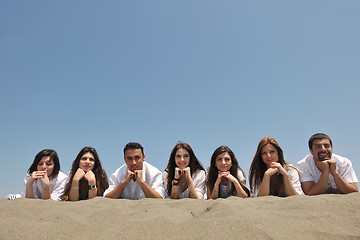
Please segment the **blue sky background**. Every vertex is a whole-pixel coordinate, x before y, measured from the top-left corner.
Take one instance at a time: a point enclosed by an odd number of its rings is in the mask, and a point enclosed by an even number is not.
[[[359,148],[360,58],[360,0],[341,1],[324,0],[318,1],[216,1],[212,0],[194,1],[88,1],[50,1],[0,0],[0,145],[1,159],[0,180],[0,197],[22,191],[24,177],[36,154],[44,148],[53,148],[59,153],[62,171],[66,173],[80,150],[88,145],[96,148],[106,172],[110,175],[123,163],[123,148],[128,141],[138,141],[144,146],[146,160],[163,171],[167,163],[171,150],[179,140],[189,143],[204,166],[208,167],[212,153],[219,145],[228,145],[234,152],[246,175],[260,139],[267,136],[274,137],[283,149],[287,161],[294,164],[309,153],[307,142],[310,136],[317,132],[325,132],[333,138],[334,152],[351,159],[356,172],[360,178]]]

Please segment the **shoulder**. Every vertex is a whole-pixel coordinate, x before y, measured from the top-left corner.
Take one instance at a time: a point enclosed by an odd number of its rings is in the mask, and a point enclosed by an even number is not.
[[[348,158],[344,157],[341,156],[336,154],[332,154],[332,158],[333,158],[337,161],[337,165],[344,166],[348,165],[352,165],[352,163]]]
[[[144,162],[143,165],[143,170],[144,170],[148,173],[152,175],[154,175],[161,174],[160,170],[154,166],[146,162]]]
[[[57,180],[59,181],[62,181],[67,179],[68,175],[60,171],[59,172],[57,176]]]
[[[118,176],[125,174],[127,170],[127,165],[125,164],[115,170],[112,175],[113,176],[117,177]]]
[[[313,158],[314,157],[310,154],[308,155],[304,158],[298,162],[297,161],[296,167],[299,168],[307,167],[314,163]]]

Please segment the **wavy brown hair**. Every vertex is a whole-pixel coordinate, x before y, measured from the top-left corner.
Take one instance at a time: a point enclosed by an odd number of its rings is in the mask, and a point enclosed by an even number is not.
[[[69,174],[70,178],[69,182],[67,183],[63,194],[61,198],[64,201],[68,200],[69,195],[71,188],[73,178],[75,174],[79,167],[79,163],[83,155],[87,153],[91,153],[95,160],[95,162],[93,170],[92,170],[95,175],[96,179],[97,191],[97,196],[102,196],[105,190],[109,187],[108,180],[106,172],[102,168],[100,160],[97,153],[95,149],[91,147],[84,147],[79,153],[76,158],[73,162],[72,164],[72,168]],[[88,195],[88,190],[87,186],[88,186],[87,180],[84,178],[80,180],[79,185],[80,186],[79,193],[79,200],[86,199],[87,199]]]
[[[198,160],[189,144],[181,142],[176,144],[171,153],[170,156],[168,164],[165,170],[166,171],[168,172],[168,179],[167,186],[168,195],[170,196],[171,195],[172,181],[175,175],[175,167],[177,166],[175,161],[175,157],[176,153],[179,149],[183,149],[187,150],[190,156],[190,160],[189,165],[191,173],[191,177],[197,170],[204,170],[204,169],[201,164]]]
[[[239,182],[242,187],[247,194],[249,195],[249,190],[244,186],[242,184],[238,178],[238,174],[237,173],[239,169],[243,174],[245,178],[245,175],[243,171],[240,167],[236,158],[234,154],[230,148],[226,146],[221,146],[216,149],[212,155],[211,160],[210,166],[207,179],[207,184],[212,192],[217,178],[218,176],[218,171],[219,171],[216,166],[216,157],[222,153],[227,152],[229,155],[231,159],[232,165],[229,171],[230,171],[231,175],[235,177]],[[229,191],[229,195],[233,195],[234,191],[236,192],[235,186],[232,183],[232,187]],[[220,195],[220,190],[219,193]]]
[[[263,147],[268,144],[272,144],[276,149],[278,153],[278,163],[279,163],[284,167],[292,167],[291,165],[284,160],[284,157],[283,152],[281,148],[274,138],[269,137],[265,137],[259,142],[258,147],[250,167],[249,174],[250,188],[252,193],[254,191],[256,187],[260,185],[265,173],[268,169],[262,158],[261,153]],[[283,188],[283,180],[282,176],[279,180]]]

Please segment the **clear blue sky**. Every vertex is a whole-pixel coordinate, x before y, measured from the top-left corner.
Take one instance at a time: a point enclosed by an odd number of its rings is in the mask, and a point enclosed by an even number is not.
[[[310,136],[317,132],[325,132],[333,139],[334,153],[348,157],[353,163],[356,173],[360,177],[359,149],[360,87],[360,0],[339,1],[326,0],[316,1],[216,1],[212,0],[194,1],[100,1],[88,0],[76,1],[0,0],[0,150],[1,154],[0,197],[22,191],[24,177],[36,154],[45,147],[55,149],[59,154],[62,172],[67,173],[78,152],[85,146],[96,147],[106,172],[110,175],[123,163],[123,148],[128,141],[138,141],[144,146],[146,160],[163,171],[173,147],[179,140],[189,143],[204,166],[208,167],[212,153],[219,145],[228,145],[234,152],[247,176],[250,165],[260,139],[267,136],[274,137],[283,149],[287,161],[294,164],[309,153],[307,142]]]

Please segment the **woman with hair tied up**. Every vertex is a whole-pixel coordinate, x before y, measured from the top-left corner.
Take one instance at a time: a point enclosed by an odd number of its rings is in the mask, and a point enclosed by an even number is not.
[[[27,174],[24,180],[24,186],[23,197],[27,198],[50,199],[58,201],[60,200],[60,197],[64,189],[67,175],[60,171],[60,164],[58,156],[55,150],[48,149],[44,149],[37,154],[32,164],[28,170]]]
[[[208,199],[226,198],[232,196],[236,196],[244,198],[249,196],[249,190],[245,186],[246,179],[242,170],[239,165],[237,160],[234,154],[229,147],[225,146],[219,146],[214,152],[212,156],[209,171],[207,177],[207,189]]]
[[[167,196],[173,199],[189,198],[200,199],[204,199],[206,191],[205,182],[205,171],[198,160],[193,151],[191,147],[186,143],[179,142],[173,149],[170,155],[169,161],[167,167],[163,173],[163,179],[166,190]]]
[[[265,137],[260,142],[250,168],[249,174],[251,197],[274,195],[275,196],[283,197],[301,194],[303,193],[299,179],[299,175],[297,169],[292,165],[286,162],[284,159],[283,151],[274,139],[270,137]]]
[[[84,200],[93,198],[97,196],[102,196],[104,192],[109,186],[107,176],[105,172],[102,168],[98,155],[95,149],[91,147],[84,147],[79,153],[76,158],[73,162],[71,171],[69,172],[69,176],[68,181],[66,185],[65,190],[62,196],[62,200],[65,201],[69,200],[72,201]]]

